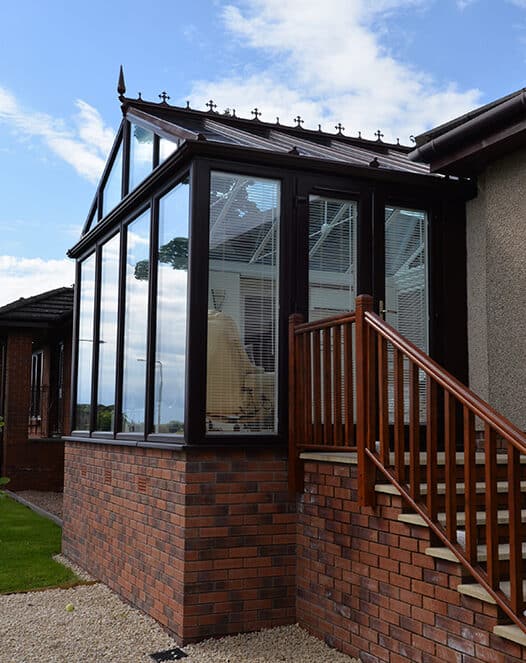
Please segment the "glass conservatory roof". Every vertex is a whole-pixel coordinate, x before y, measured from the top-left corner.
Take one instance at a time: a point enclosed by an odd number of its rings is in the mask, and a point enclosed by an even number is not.
[[[430,175],[428,165],[413,162],[408,157],[411,147],[385,142],[379,129],[374,140],[363,138],[360,133],[354,137],[345,135],[340,123],[335,128],[336,132],[325,132],[318,125],[318,130],[305,129],[300,115],[294,119],[295,125],[289,126],[280,123],[279,117],[274,124],[260,120],[261,112],[256,108],[252,111],[253,119],[238,117],[232,108],[219,112],[211,99],[206,105],[209,110],[203,111],[192,109],[188,101],[185,108],[168,104],[169,96],[163,92],[158,103],[143,100],[140,94],[138,99],[127,98],[122,71],[118,91],[125,119],[114,145],[83,231],[83,236],[97,223],[104,218],[119,204],[121,199],[147,179],[156,167],[188,143],[205,143],[225,146],[225,158],[231,149],[245,149],[304,159],[309,159],[347,166],[419,175]]]

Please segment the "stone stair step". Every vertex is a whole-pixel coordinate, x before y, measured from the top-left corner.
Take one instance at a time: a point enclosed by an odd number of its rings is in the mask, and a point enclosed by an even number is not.
[[[493,628],[493,633],[496,635],[514,642],[520,644],[518,645],[526,646],[526,634],[516,625],[498,625]]]
[[[375,491],[384,494],[399,495],[400,491],[392,484],[383,484],[375,484]],[[497,484],[497,492],[503,494],[508,492],[508,481],[499,481]],[[476,491],[478,494],[482,494],[486,492],[485,482],[476,482]],[[456,483],[456,493],[462,496],[465,492],[465,483]],[[438,483],[436,489],[437,494],[444,495],[446,491],[446,487],[445,483]],[[427,495],[427,484],[423,483],[420,486],[421,495]],[[520,487],[522,492],[526,492],[526,481],[522,481]]]
[[[398,520],[407,524],[427,527],[427,524],[421,516],[411,513],[403,513],[398,516]],[[499,510],[497,513],[497,524],[507,524],[509,521],[509,514],[508,510]],[[476,517],[477,525],[485,525],[486,521],[486,512],[477,512]],[[457,526],[461,527],[465,526],[465,512],[457,512]],[[438,513],[438,519],[443,525],[445,522],[445,513]],[[521,510],[521,518],[522,522],[526,522],[526,510]]]
[[[430,547],[425,550],[425,554],[435,558],[442,559],[449,561],[458,562],[459,560],[453,551],[446,547]],[[498,549],[498,559],[504,561],[509,561],[510,549],[509,544],[499,544]],[[477,545],[477,558],[479,562],[485,562],[487,559],[487,545]],[[523,559],[526,559],[526,543],[522,543],[522,555]]]
[[[474,598],[478,599],[483,602],[496,605],[496,602],[492,596],[478,583],[466,583],[457,585],[457,591],[462,594]],[[506,580],[499,583],[499,588],[506,596],[510,596],[510,580]],[[523,580],[523,593],[526,592],[526,580]]]

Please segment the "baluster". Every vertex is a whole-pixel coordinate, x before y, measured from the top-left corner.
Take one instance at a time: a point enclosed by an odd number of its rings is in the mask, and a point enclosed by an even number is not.
[[[306,436],[306,441],[310,444],[315,443],[314,424],[312,406],[313,379],[312,364],[312,348],[311,346],[312,334],[307,332],[303,335],[304,341],[304,351],[305,351],[303,359],[305,368],[305,373],[306,377],[304,386],[305,394],[305,411],[304,416]]]
[[[331,352],[331,327],[326,327],[323,332],[323,356],[322,363],[323,385],[323,407],[324,413],[323,440],[325,445],[332,445],[332,389],[331,391],[332,379]]]
[[[385,466],[389,466],[389,418],[388,395],[388,361],[387,342],[385,338],[379,335],[378,338],[378,411],[380,452],[382,460]]]
[[[334,401],[334,411],[333,432],[334,444],[340,446],[342,443],[342,385],[341,346],[342,342],[341,329],[341,325],[335,325],[333,332],[333,386],[332,386]]]
[[[344,409],[345,431],[345,447],[353,446],[355,442],[354,427],[354,400],[353,377],[353,346],[352,339],[353,335],[352,323],[345,323],[344,328]]]
[[[437,405],[438,397],[438,387],[436,382],[429,376],[427,376],[427,398],[426,457],[427,497],[427,507],[429,515],[432,520],[436,520],[438,511],[437,486],[437,478],[438,474],[437,467],[437,439],[438,417],[438,409]]]
[[[360,295],[356,301],[356,350],[357,410],[357,438],[358,460],[358,486],[359,502],[361,506],[373,506],[375,502],[375,494],[374,487],[376,476],[375,467],[366,455],[366,451],[371,445],[370,413],[371,409],[370,397],[371,391],[370,383],[373,377],[370,372],[371,365],[368,357],[371,345],[370,339],[371,331],[366,320],[366,313],[372,310],[372,297],[365,295]]]
[[[476,460],[475,437],[475,422],[474,415],[466,405],[463,409],[464,427],[464,462],[465,512],[466,554],[469,561],[473,564],[477,562],[477,538],[476,515],[477,511],[476,504],[477,499],[476,490]]]
[[[394,462],[396,474],[398,479],[401,483],[405,482],[405,462],[404,453],[405,449],[404,430],[404,402],[403,379],[403,357],[399,350],[395,348],[393,350],[393,372],[394,394],[394,445],[395,457]]]
[[[510,597],[511,604],[515,614],[522,615],[524,608],[523,584],[522,533],[521,510],[522,496],[520,486],[520,454],[518,450],[512,443],[508,442],[508,501],[509,523],[509,536],[510,556],[509,565],[510,587],[511,592]]]
[[[457,543],[457,504],[456,481],[456,439],[455,412],[456,402],[453,396],[446,390],[444,399],[445,421],[445,484],[446,488],[445,493],[446,531],[448,538],[453,542]]]
[[[410,360],[409,367],[409,487],[411,496],[415,499],[420,499],[420,446],[419,448],[420,437],[419,432],[420,428],[419,405],[419,368]]]
[[[484,437],[485,457],[486,522],[487,569],[490,586],[497,590],[499,583],[498,554],[498,513],[497,490],[497,470],[496,447],[496,434],[489,424],[486,424]]]
[[[314,330],[312,333],[312,338],[313,354],[312,358],[313,366],[313,392],[314,426],[314,444],[321,444],[323,439],[322,436],[321,411],[322,404],[321,393],[321,378],[320,367],[321,357],[320,330]]]

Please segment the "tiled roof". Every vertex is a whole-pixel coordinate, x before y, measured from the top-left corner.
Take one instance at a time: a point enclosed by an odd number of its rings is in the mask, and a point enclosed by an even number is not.
[[[51,290],[29,298],[21,298],[0,308],[0,326],[4,323],[18,323],[22,325],[30,323],[55,324],[60,322],[72,314],[73,306],[73,287],[63,287],[57,289]]]

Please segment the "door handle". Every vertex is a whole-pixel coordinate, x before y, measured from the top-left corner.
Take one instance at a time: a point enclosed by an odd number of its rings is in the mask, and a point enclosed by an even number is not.
[[[384,300],[380,300],[379,305],[379,309],[380,315],[384,317],[385,320],[385,314],[388,313],[397,314],[398,312],[397,310],[389,309],[385,308],[385,304]]]

